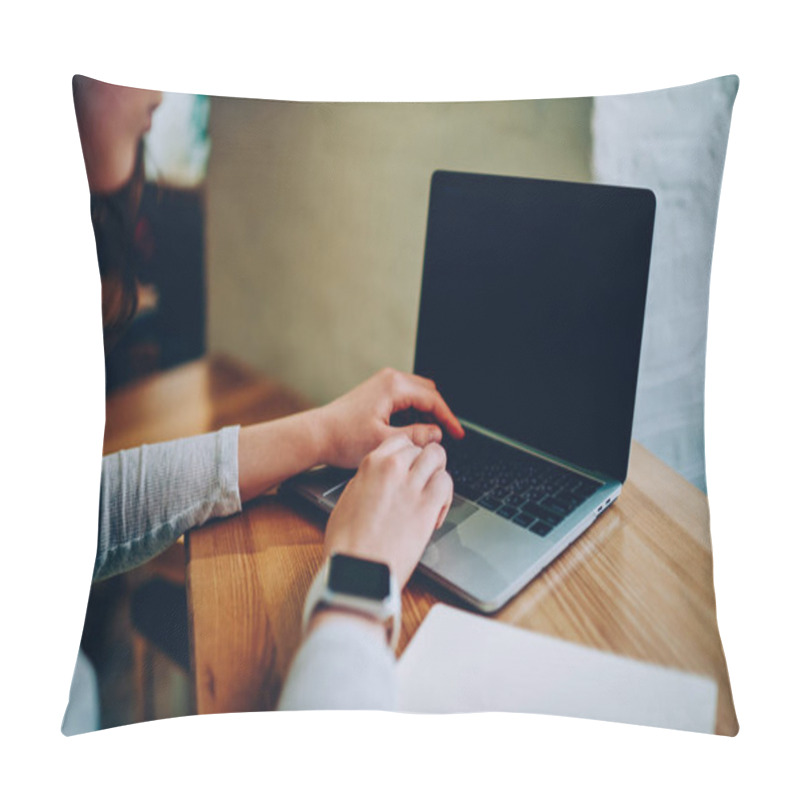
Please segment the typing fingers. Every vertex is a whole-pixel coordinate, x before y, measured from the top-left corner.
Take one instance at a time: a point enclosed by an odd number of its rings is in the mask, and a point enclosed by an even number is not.
[[[451,476],[443,470],[441,470],[433,475],[426,486],[425,491],[432,507],[438,511],[438,515],[435,524],[434,529],[439,529],[443,524],[452,503],[454,490]]]
[[[446,454],[444,449],[437,443],[431,443],[424,447],[416,457],[410,468],[410,474],[413,485],[421,491],[425,488],[436,472],[443,471],[446,465]]]
[[[450,408],[436,389],[426,383],[427,379],[413,380],[414,376],[406,376],[406,380],[402,384],[394,398],[394,411],[400,410],[412,407],[419,411],[432,414],[437,421],[442,424],[450,435],[456,438],[462,438],[464,434],[463,428]]]
[[[389,480],[394,481],[402,479],[408,472],[422,449],[414,444],[406,434],[399,434],[386,439],[363,459],[362,465],[367,471],[379,473]]]

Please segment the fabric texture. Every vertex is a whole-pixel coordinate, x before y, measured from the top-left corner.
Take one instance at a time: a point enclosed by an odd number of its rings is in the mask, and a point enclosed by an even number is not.
[[[325,622],[311,633],[296,654],[279,702],[278,710],[365,710],[394,710],[397,705],[397,683],[395,658],[387,644],[365,630],[358,622],[345,619]]]

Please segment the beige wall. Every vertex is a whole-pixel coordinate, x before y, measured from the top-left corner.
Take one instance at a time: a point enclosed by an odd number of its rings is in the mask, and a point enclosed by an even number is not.
[[[207,183],[207,247],[209,303],[208,350],[231,353],[291,385],[317,403],[333,398],[386,364],[411,370],[423,256],[429,180],[435,168],[585,181],[591,180],[590,99],[452,104],[304,104],[212,98],[210,124],[212,146]]]

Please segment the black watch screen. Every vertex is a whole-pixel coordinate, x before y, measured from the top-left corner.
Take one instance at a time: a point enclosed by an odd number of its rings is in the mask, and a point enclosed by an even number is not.
[[[328,578],[328,587],[335,592],[380,601],[388,597],[390,593],[390,571],[386,564],[341,554],[333,554],[330,559]]]

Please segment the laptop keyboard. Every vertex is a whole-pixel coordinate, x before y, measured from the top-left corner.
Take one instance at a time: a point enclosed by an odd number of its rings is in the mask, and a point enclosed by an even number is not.
[[[468,431],[463,440],[457,441],[446,437],[445,445],[448,455],[448,471],[452,476],[456,493],[540,536],[545,536],[558,524],[603,484],[597,481],[485,436]]]

